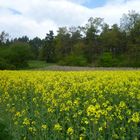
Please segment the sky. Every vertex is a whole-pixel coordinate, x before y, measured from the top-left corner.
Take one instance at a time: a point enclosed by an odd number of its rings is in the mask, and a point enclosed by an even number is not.
[[[4,31],[8,33],[12,37],[20,37],[26,35],[30,37],[31,38],[33,38],[37,36],[41,38],[44,38],[47,32],[48,34],[49,30],[52,30],[57,31],[59,27],[68,26],[66,27],[74,26],[85,25],[90,17],[96,18],[94,17],[99,17],[104,18],[104,21],[110,25],[117,23],[118,25],[123,13],[128,13],[129,10],[135,10],[135,11],[140,13],[140,0],[0,0],[0,32]]]

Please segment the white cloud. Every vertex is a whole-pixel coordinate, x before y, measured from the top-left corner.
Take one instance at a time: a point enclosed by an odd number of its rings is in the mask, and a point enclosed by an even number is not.
[[[80,4],[83,4],[91,1],[95,1],[93,0],[66,0],[68,1]]]
[[[10,33],[11,36],[18,36],[27,35],[31,37],[31,38],[37,36],[43,38],[48,31],[52,29],[56,31],[58,27],[63,26],[81,25],[86,22],[91,16],[94,17],[100,17],[104,18],[107,23],[112,24],[117,22],[118,23],[123,13],[127,13],[128,11],[133,9],[139,12],[140,12],[140,0],[114,0],[112,3],[112,0],[108,0],[106,4],[102,7],[94,8],[95,9],[90,9],[81,5],[82,4],[90,0],[0,0],[0,31],[4,30],[9,33]]]

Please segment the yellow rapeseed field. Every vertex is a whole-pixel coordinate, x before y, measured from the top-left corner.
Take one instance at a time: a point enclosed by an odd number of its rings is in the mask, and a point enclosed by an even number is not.
[[[140,138],[140,71],[110,71],[76,72],[57,72],[35,71],[0,71],[0,120],[6,124],[8,132],[12,135],[14,140],[139,140]]]

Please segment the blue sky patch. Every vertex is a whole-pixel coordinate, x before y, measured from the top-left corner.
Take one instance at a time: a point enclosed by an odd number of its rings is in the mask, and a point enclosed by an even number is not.
[[[12,8],[8,8],[8,10],[9,10],[13,13],[11,14],[17,15],[21,15],[22,13]]]
[[[106,4],[106,0],[89,0],[89,1],[83,4],[85,6],[89,8],[93,8],[100,7],[104,6]]]

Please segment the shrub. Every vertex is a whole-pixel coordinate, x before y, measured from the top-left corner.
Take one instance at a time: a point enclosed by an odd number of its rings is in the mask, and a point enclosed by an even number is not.
[[[112,67],[120,65],[119,64],[119,60],[117,58],[113,58],[112,54],[108,52],[104,52],[106,53],[102,53],[104,54],[100,57],[99,62],[99,66],[108,67]]]
[[[0,57],[1,55],[0,62],[0,69],[18,69],[23,68],[28,66],[28,60],[32,58],[32,54],[30,50],[30,46],[28,44],[24,43],[17,42],[15,43],[11,44],[13,45],[2,47],[0,49]]]
[[[23,43],[17,42],[19,43],[15,43],[10,46],[11,47],[10,49],[9,60],[7,60],[17,68],[21,68],[29,66],[28,65],[28,63],[27,63],[30,58],[31,58],[31,54],[29,45],[25,43]]]
[[[5,59],[1,58],[0,59],[0,70],[9,69],[15,69],[15,66],[11,64],[8,63]]]
[[[87,61],[85,57],[81,55],[82,56],[77,56],[72,54],[68,56],[63,59],[64,60],[59,61],[59,64],[62,65],[75,66],[86,66],[87,65]]]

